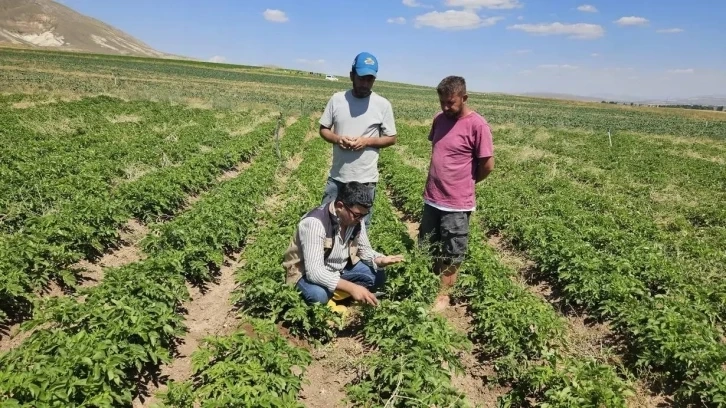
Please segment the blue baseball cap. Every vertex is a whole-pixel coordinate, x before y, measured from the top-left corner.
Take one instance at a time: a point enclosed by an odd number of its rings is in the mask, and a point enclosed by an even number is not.
[[[358,76],[362,76],[371,75],[377,78],[378,66],[378,62],[375,56],[367,52],[360,52],[355,58],[353,62],[353,68]]]

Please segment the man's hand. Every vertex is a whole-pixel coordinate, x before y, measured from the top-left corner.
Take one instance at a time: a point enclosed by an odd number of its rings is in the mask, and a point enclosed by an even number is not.
[[[319,129],[319,133],[322,138],[328,142],[332,144],[337,145],[341,148],[345,150],[349,150],[349,147],[347,145],[348,138],[344,136],[339,135],[335,133],[330,129],[321,125]]]
[[[346,150],[350,150],[349,143],[349,141],[350,139],[344,136],[338,136],[337,143],[337,144],[341,149]]]
[[[374,306],[378,306],[378,301],[374,294],[364,287],[359,285],[355,285],[349,293],[355,300],[359,302],[363,302]]]
[[[403,255],[388,255],[390,256],[385,256],[379,257],[374,260],[375,264],[379,267],[384,267],[401,262],[404,260]]]
[[[368,138],[363,137],[359,137],[357,138],[346,138],[345,137],[344,142],[348,148],[348,149],[357,151],[362,149],[366,147],[368,144],[367,142]]]

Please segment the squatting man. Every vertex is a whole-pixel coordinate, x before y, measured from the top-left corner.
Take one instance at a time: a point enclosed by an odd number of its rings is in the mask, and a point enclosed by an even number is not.
[[[317,303],[326,304],[337,311],[344,312],[345,308],[334,302],[350,297],[357,301],[376,306],[379,299],[371,292],[381,288],[385,283],[386,277],[384,267],[404,261],[402,255],[386,256],[374,250],[369,241],[365,224],[359,221],[367,215],[373,204],[373,199],[369,188],[362,183],[352,182],[341,185],[335,200],[323,204],[305,214],[299,222],[289,245],[284,255],[283,265],[286,270],[286,283],[295,286],[307,303]]]

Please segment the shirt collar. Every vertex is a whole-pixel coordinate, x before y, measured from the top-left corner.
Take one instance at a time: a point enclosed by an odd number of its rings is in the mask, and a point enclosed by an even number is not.
[[[335,201],[331,201],[328,206],[329,213],[331,214],[331,219],[335,228],[338,228],[340,223],[337,214],[335,210],[335,206],[334,205]]]

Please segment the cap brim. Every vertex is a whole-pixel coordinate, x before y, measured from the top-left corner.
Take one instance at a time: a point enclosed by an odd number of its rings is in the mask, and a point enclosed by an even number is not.
[[[377,77],[377,71],[371,68],[356,68],[356,72],[358,76],[362,76],[373,75],[371,76]]]

